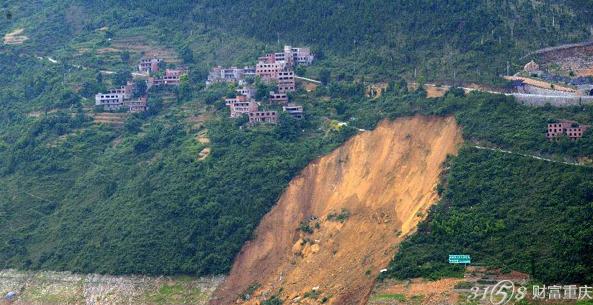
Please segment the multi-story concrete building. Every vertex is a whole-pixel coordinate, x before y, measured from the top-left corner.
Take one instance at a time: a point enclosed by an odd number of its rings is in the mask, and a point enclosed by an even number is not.
[[[252,112],[256,112],[258,109],[258,104],[251,99],[246,96],[242,95],[238,95],[237,97],[233,98],[229,98],[225,99],[226,104],[230,110],[230,118],[237,118],[245,114]]]
[[[294,73],[291,69],[287,71],[279,71],[277,74],[276,78],[278,89],[280,93],[294,92],[296,90],[296,86]]]
[[[116,111],[126,107],[129,112],[141,112],[147,110],[147,97],[145,96],[135,100],[132,100],[134,87],[133,83],[129,82],[124,86],[107,91],[107,93],[99,93],[95,95],[95,106],[102,106],[105,111]]]
[[[256,75],[260,77],[265,81],[269,81],[276,80],[279,72],[284,71],[286,67],[284,63],[280,62],[269,63],[259,62],[256,66]]]
[[[288,114],[297,119],[303,119],[304,117],[304,115],[303,106],[298,105],[294,104],[289,104],[285,106],[283,106],[283,111],[287,112]]]
[[[276,93],[272,91],[270,92],[269,93],[269,101],[275,103],[284,104],[288,103],[288,95],[285,93]]]
[[[581,138],[586,131],[591,126],[585,125],[581,125],[574,121],[562,120],[556,123],[552,123],[548,124],[548,129],[546,135],[548,139],[554,139],[566,135],[569,139],[574,140]]]
[[[120,93],[97,93],[95,96],[95,106],[102,106],[105,111],[114,111],[118,110],[123,106],[124,100],[124,95]]]
[[[127,107],[129,112],[134,113],[143,112],[147,110],[148,109],[147,102],[147,97],[145,96],[143,97],[138,98],[140,99],[134,100],[124,101],[124,105]]]
[[[159,71],[159,63],[164,61],[162,60],[164,59],[156,58],[148,58],[144,59],[141,59],[138,65],[138,70],[141,72],[151,73],[155,73]]]
[[[295,65],[310,65],[314,59],[314,55],[311,53],[309,48],[294,48],[290,46],[284,46],[283,52],[279,52],[267,54],[259,58],[259,62],[270,64],[275,63],[284,63],[286,66],[291,67]]]
[[[265,123],[276,124],[278,120],[278,115],[276,111],[257,111],[253,112],[249,112],[248,114],[249,118],[249,122],[251,125],[259,123]]]
[[[266,55],[259,57],[258,60],[259,63],[264,63],[271,64],[276,62],[276,59],[275,54],[266,54]]]
[[[287,53],[287,49],[290,49],[290,54],[292,55],[292,59],[295,64],[300,65],[311,65],[314,60],[314,56],[311,52],[309,48],[301,47],[303,48],[292,48],[289,46],[285,46],[285,53]]]
[[[97,93],[95,96],[95,106],[102,106],[104,110],[109,111],[113,111],[118,110],[124,105],[124,101],[128,100],[132,97],[134,86],[132,82],[127,82],[127,84],[119,88],[111,89],[104,93]]]
[[[249,87],[245,86],[238,89],[236,89],[236,91],[239,95],[243,95],[250,99],[255,97],[256,93],[256,89]]]
[[[148,87],[164,85],[179,86],[181,78],[182,77],[187,74],[187,71],[183,69],[166,69],[165,74],[161,77],[149,77],[148,82]]]
[[[207,85],[216,83],[229,82],[238,82],[242,81],[245,77],[254,76],[256,75],[256,68],[247,66],[242,68],[233,67],[225,68],[218,66],[211,69],[208,76]]]

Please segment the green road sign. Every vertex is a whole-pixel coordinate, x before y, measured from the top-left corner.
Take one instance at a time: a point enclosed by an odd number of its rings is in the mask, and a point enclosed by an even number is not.
[[[452,264],[469,264],[471,263],[471,259],[470,255],[449,255],[449,263]]]

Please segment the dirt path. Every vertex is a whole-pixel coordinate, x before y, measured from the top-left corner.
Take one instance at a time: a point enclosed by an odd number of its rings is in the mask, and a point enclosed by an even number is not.
[[[19,28],[10,33],[8,33],[4,36],[3,40],[4,44],[9,45],[16,45],[23,44],[26,40],[30,39],[25,35],[21,35],[25,32],[23,28]]]
[[[576,90],[572,88],[567,87],[556,84],[552,84],[548,82],[540,80],[525,77],[511,76],[506,76],[505,79],[510,80],[520,80],[524,82],[526,84],[545,89],[551,90],[555,90],[567,92],[576,92]]]
[[[256,231],[254,240],[246,244],[236,259],[229,277],[217,290],[209,304],[254,304],[277,294],[285,303],[308,304],[365,304],[378,274],[391,260],[398,244],[405,236],[413,231],[426,214],[427,209],[439,199],[436,190],[442,164],[448,154],[455,154],[461,141],[460,131],[454,118],[418,117],[399,119],[393,122],[384,121],[374,131],[361,133],[330,154],[310,164],[293,180],[272,211],[265,216]],[[249,292],[249,300],[240,299],[244,292]]]
[[[529,158],[542,161],[561,164],[575,166],[586,167],[588,166],[578,163],[574,162],[560,161],[544,158],[536,155],[531,155],[514,152],[497,148],[484,147],[482,146],[475,145],[471,147],[482,150],[487,150],[502,153],[520,156]]]

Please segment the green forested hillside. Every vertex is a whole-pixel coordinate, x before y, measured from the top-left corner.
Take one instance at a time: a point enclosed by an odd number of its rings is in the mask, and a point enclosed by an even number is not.
[[[573,119],[586,124],[593,124],[593,108],[534,109],[516,104],[511,98],[482,94],[463,96],[457,91],[439,99],[426,99],[423,91],[409,92],[404,79],[412,80],[416,68],[418,80],[493,80],[495,76],[529,50],[562,42],[570,42],[589,38],[587,7],[549,1],[298,1],[66,1],[8,1],[3,2],[0,36],[21,27],[29,38],[23,45],[0,45],[0,268],[53,269],[103,273],[190,274],[214,274],[227,272],[236,253],[291,179],[311,160],[335,147],[356,132],[356,128],[370,129],[381,119],[417,114],[457,116],[467,141],[570,161],[593,154],[593,132],[588,132],[580,142],[546,142],[545,123],[557,119]],[[301,89],[292,98],[305,106],[308,120],[299,122],[283,117],[279,126],[246,129],[230,119],[221,97],[233,91],[233,87],[218,86],[206,89],[203,84],[208,68],[215,64],[251,65],[260,53],[278,49],[277,38],[282,43],[312,46],[320,60],[299,72],[315,78],[324,73],[330,82],[310,94]],[[177,90],[154,92],[149,113],[126,116],[121,127],[94,125],[93,93],[109,87],[130,71],[146,49],[170,53],[190,69],[190,82]],[[465,178],[468,171],[481,170],[484,176],[497,169],[460,166],[487,153],[464,152],[452,169],[461,175],[450,184],[477,186]],[[519,192],[532,161],[510,160],[519,170],[511,180],[494,180]],[[390,89],[382,98],[370,99],[362,94],[367,80],[390,80]],[[520,251],[531,235],[525,234],[518,243],[496,243],[488,251]],[[534,187],[549,187],[554,196],[572,198],[575,190],[533,180]],[[565,235],[575,231],[587,234],[588,221],[557,229]],[[590,171],[565,169],[567,179],[589,178]],[[584,195],[570,202],[579,212],[588,212]],[[504,263],[523,270],[526,265],[523,255]],[[208,145],[213,150],[209,157],[199,162],[197,154]],[[411,240],[410,249],[424,253],[422,239]],[[465,199],[453,188],[445,192],[461,205]],[[522,230],[545,225],[547,218],[536,219]],[[338,131],[332,127],[331,120],[346,122],[350,125]],[[196,142],[197,133],[206,133],[211,144]],[[513,194],[514,204],[524,204],[525,193]],[[489,231],[474,238],[485,240],[498,236]],[[424,263],[433,264],[441,257],[421,257]],[[559,273],[540,274],[542,278],[556,279]],[[465,208],[465,217],[483,217]],[[557,173],[558,169],[542,166],[542,172]],[[588,262],[588,256],[580,255],[572,261]],[[439,273],[438,264],[424,274]],[[446,250],[459,244],[441,244]],[[537,207],[543,201],[529,201]]]
[[[504,271],[519,270],[532,275],[536,279],[544,282],[587,283],[592,281],[593,252],[591,220],[593,216],[593,169],[556,164],[493,152],[465,149],[453,160],[443,186],[443,199],[431,210],[429,219],[419,227],[418,233],[402,244],[386,275],[398,278],[462,276],[464,270],[462,266],[447,264],[448,254],[471,254],[473,263],[499,267]]]
[[[223,25],[238,32],[272,42],[279,38],[284,42],[301,42],[318,46],[320,50],[338,51],[342,55],[352,55],[357,60],[351,65],[371,76],[387,75],[411,77],[415,68],[418,74],[428,79],[491,79],[505,72],[507,62],[514,65],[522,63],[516,61],[525,51],[563,42],[586,39],[589,35],[588,26],[581,21],[582,6],[554,1],[462,1],[401,0],[397,1],[261,1],[245,0],[228,2],[222,1],[206,1],[202,8],[208,12],[206,21]],[[249,22],[256,17],[258,22]]]
[[[276,1],[270,0],[206,1],[69,1],[62,0],[47,2],[8,1],[5,5],[13,14],[14,23],[33,26],[31,43],[50,48],[63,47],[68,38],[108,26],[116,36],[118,30],[134,27],[149,27],[157,30],[162,40],[172,40],[179,45],[188,45],[193,35],[214,29],[237,36],[253,38],[266,44],[270,47],[279,43],[312,45],[319,56],[337,55],[329,65],[346,78],[354,73],[358,77],[385,79],[397,77],[420,77],[431,80],[454,81],[495,80],[498,75],[506,72],[507,62],[513,70],[525,63],[518,58],[532,50],[561,43],[580,41],[590,38],[590,17],[591,4],[586,1],[537,1],[515,0],[496,1],[484,0],[477,1],[383,0],[363,1]],[[251,48],[248,44],[238,48]]]

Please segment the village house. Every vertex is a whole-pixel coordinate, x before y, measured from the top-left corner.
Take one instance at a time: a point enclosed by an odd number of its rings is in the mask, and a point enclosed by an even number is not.
[[[118,110],[122,107],[124,100],[123,94],[107,93],[97,93],[95,96],[95,106],[102,106],[105,111],[113,111]]]
[[[277,92],[273,91],[269,92],[269,102],[284,105],[282,110],[295,118],[300,119],[304,117],[303,107],[295,104],[288,104],[289,99],[287,93],[296,91],[295,74],[293,68],[296,65],[308,65],[313,62],[314,57],[309,48],[293,48],[290,46],[285,46],[282,52],[273,53],[267,54],[258,58],[258,62],[255,67],[235,68],[237,67],[225,68],[218,66],[211,69],[208,76],[207,85],[215,83],[226,82],[238,83],[243,88],[235,89],[238,94],[235,98],[226,98],[225,103],[230,109],[230,118],[236,118],[245,114],[248,116],[250,125],[261,123],[270,123],[275,124],[278,120],[278,112],[270,110],[260,111],[258,102],[253,101],[257,91],[252,88],[245,86],[244,78],[247,76],[257,76],[266,82],[274,82],[278,89]]]
[[[133,89],[133,83],[129,82],[127,84],[119,88],[111,89],[104,93],[97,93],[95,96],[95,106],[102,106],[104,110],[109,111],[115,111],[120,109],[124,105],[124,101],[128,100],[132,97]]]
[[[267,54],[259,58],[259,62],[264,63],[270,64],[277,63],[282,63],[288,67],[292,67],[295,65],[308,65],[312,64],[315,56],[311,53],[309,48],[294,48],[290,46],[285,46],[282,52],[273,53]]]
[[[272,91],[270,92],[269,93],[269,101],[275,103],[284,104],[288,103],[288,97],[286,93],[276,93]]]
[[[124,102],[124,105],[128,107],[128,111],[132,113],[144,112],[148,109],[147,102],[147,97],[145,96],[135,100],[131,100]]]
[[[276,80],[278,76],[279,72],[284,71],[285,67],[286,67],[284,63],[278,62],[271,63],[259,62],[256,66],[256,76],[259,76],[262,80],[267,81],[269,81]]]
[[[258,111],[258,104],[252,100],[248,100],[244,102],[237,102],[230,105],[230,113],[231,111],[230,117],[233,118],[237,118],[245,114],[247,114]]]
[[[550,140],[558,138],[564,135],[566,135],[569,139],[574,140],[581,138],[586,131],[590,126],[586,125],[581,125],[574,121],[562,120],[556,123],[552,123],[548,124],[548,128],[546,136]]]
[[[244,115],[247,115],[249,119],[249,124],[252,125],[259,123],[270,123],[274,124],[277,123],[278,115],[276,111],[259,111],[259,106],[257,102],[250,98],[244,95],[239,95],[233,98],[226,98],[225,101],[230,110],[230,118],[238,118]]]
[[[159,63],[163,62],[163,59],[155,58],[149,58],[145,59],[141,59],[138,65],[138,69],[140,72],[151,73],[155,73],[159,71]]]
[[[248,97],[249,98],[254,98],[256,94],[256,89],[249,87],[245,87],[247,86],[243,87],[238,89],[236,89],[236,91],[239,95],[243,95]]]
[[[285,47],[284,51],[286,55],[289,51],[291,56],[292,56],[292,60],[295,64],[300,65],[311,65],[314,60],[314,56],[311,52],[309,48],[293,48],[289,46],[285,46]]]
[[[256,67],[247,67],[241,68],[233,67],[229,68],[225,68],[218,66],[211,69],[208,76],[207,85],[218,83],[229,82],[240,82],[246,77],[251,76],[255,76],[256,72]]]
[[[303,106],[294,104],[289,104],[285,106],[283,106],[283,111],[287,112],[290,115],[294,118],[297,119],[303,119],[304,117],[304,115]]]
[[[183,69],[166,69],[165,74],[161,77],[149,77],[148,82],[148,87],[164,85],[176,86],[180,86],[180,81],[183,76],[187,74],[187,71]]]
[[[278,115],[276,111],[257,111],[253,112],[248,112],[249,122],[251,125],[259,123],[265,123],[276,124],[278,120]]]
[[[295,81],[294,72],[292,71],[280,71],[277,75],[276,82],[277,80],[278,91],[281,93],[294,92],[296,89],[296,85]]]
[[[258,104],[250,98],[244,95],[239,95],[234,98],[226,98],[225,101],[226,105],[230,108],[230,118],[237,118],[245,114],[252,112],[258,111]]]

